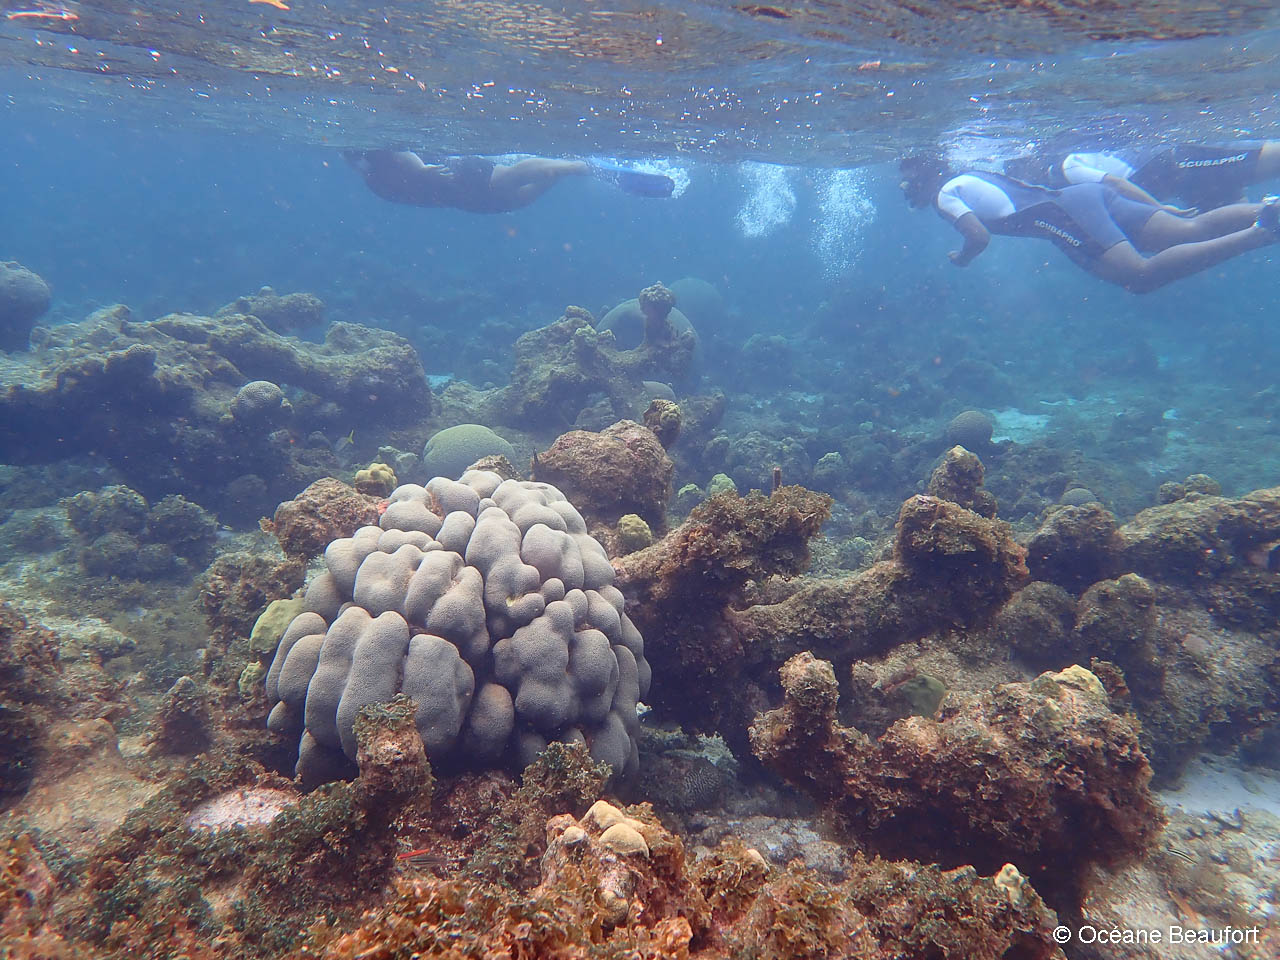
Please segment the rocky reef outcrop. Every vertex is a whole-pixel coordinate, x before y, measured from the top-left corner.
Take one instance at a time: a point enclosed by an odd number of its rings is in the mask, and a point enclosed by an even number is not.
[[[357,423],[391,425],[420,419],[430,412],[431,394],[418,357],[408,342],[392,333],[345,323],[331,324],[321,345],[278,334],[253,315],[233,313],[213,318],[175,313],[150,322],[137,322],[124,306],[101,310],[85,321],[49,328],[28,353],[0,358],[0,461],[19,464],[41,463],[93,454],[109,464],[132,487],[151,499],[176,491],[231,520],[251,522],[297,490],[338,467],[327,448],[296,442],[314,431],[344,433]]]
[[[750,733],[756,756],[828,807],[851,834],[876,851],[895,857],[923,856],[944,865],[970,864],[987,873],[1010,861],[1059,902],[1078,903],[1077,886],[1088,863],[1120,863],[1148,850],[1164,819],[1149,789],[1151,770],[1139,745],[1136,722],[1112,711],[1106,691],[1097,677],[1080,667],[1044,674],[1030,683],[1009,683],[977,696],[948,696],[937,718],[913,717],[897,722],[876,740],[837,723],[838,684],[830,664],[803,652],[781,668],[785,705],[758,718]]]
[[[630,420],[622,420],[599,432],[576,430],[563,434],[544,452],[538,454],[534,461],[533,478],[561,487],[592,524],[613,525],[625,514],[637,514],[652,527],[661,530],[665,528],[665,505],[671,494],[671,482],[674,466],[657,437],[649,428]]]

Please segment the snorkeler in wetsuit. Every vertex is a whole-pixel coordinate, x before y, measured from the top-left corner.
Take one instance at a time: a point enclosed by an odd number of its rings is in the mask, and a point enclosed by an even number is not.
[[[574,176],[593,176],[611,181],[626,191],[652,197],[666,197],[671,195],[675,183],[668,177],[588,162],[533,157],[507,165],[477,156],[448,157],[437,163],[428,163],[412,151],[348,151],[343,155],[363,177],[370,190],[384,199],[399,203],[431,207],[449,207],[475,213],[504,213],[528,206],[562,179]]]
[[[1148,292],[1242,254],[1280,241],[1280,203],[1231,204],[1191,218],[1175,215],[1157,205],[1132,199],[1103,183],[1084,183],[1057,190],[1030,184],[998,174],[978,171],[954,175],[938,157],[908,157],[901,162],[902,188],[911,207],[931,205],[963,236],[963,248],[948,255],[954,264],[965,267],[988,246],[991,234],[1047,239],[1085,271],[1134,292]]]
[[[1188,209],[1168,206],[1175,199],[1192,208],[1204,211],[1240,201],[1249,185],[1280,177],[1280,141],[1238,141],[1217,145],[1173,144],[1129,156],[1121,152],[1074,152],[1061,161],[1061,174],[1067,184],[1100,183],[1112,187],[1128,198],[1159,205],[1168,212],[1187,213]]]

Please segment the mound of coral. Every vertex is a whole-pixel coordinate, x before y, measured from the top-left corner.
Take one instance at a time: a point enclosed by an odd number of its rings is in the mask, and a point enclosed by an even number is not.
[[[324,571],[307,586],[302,611],[286,628],[265,681],[271,731],[300,739],[297,772],[309,786],[353,773],[356,757],[355,718],[361,709],[403,693],[417,702],[416,724],[431,759],[499,766],[512,754],[526,764],[553,740],[585,741],[593,756],[622,774],[636,770],[637,702],[648,692],[650,677],[641,636],[627,616],[604,548],[588,534],[583,518],[555,487],[471,470],[458,481],[438,476],[424,486],[402,485],[391,496],[379,522],[327,545]]]

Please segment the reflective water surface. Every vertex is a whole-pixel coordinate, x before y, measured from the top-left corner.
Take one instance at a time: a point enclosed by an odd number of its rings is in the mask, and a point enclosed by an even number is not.
[[[136,4],[113,0],[5,0],[0,28],[0,59],[10,100],[125,113],[139,109],[186,124],[200,120],[235,129],[266,129],[298,139],[344,145],[420,144],[425,136],[445,151],[557,150],[636,155],[695,152],[703,158],[845,165],[881,159],[938,138],[1024,141],[1065,131],[1122,134],[1131,130],[1207,138],[1262,134],[1275,124],[1272,83],[1280,47],[1280,13],[1273,2],[1038,0],[922,0],[759,4],[724,1],[544,3],[492,0],[370,4],[284,0]]]

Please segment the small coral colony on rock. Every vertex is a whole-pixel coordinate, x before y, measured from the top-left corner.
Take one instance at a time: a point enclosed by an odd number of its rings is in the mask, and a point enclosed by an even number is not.
[[[1009,407],[962,408],[923,382],[911,400],[883,410],[854,394],[917,377],[899,353],[869,359],[830,405],[768,378],[751,388],[718,386],[761,349],[803,374],[792,340],[735,347],[723,338],[721,294],[700,279],[653,285],[599,316],[579,305],[512,338],[505,383],[426,376],[420,345],[393,331],[329,316],[318,297],[261,290],[207,316],[177,312],[145,321],[123,305],[40,326],[51,292],[32,271],[10,262],[0,275],[6,353],[0,356],[4,606],[0,606],[0,762],[6,845],[0,859],[0,953],[27,958],[948,958],[1164,957],[1172,930],[1188,940],[1179,956],[1275,957],[1280,820],[1257,804],[1223,814],[1181,799],[1196,783],[1234,777],[1264,793],[1277,755],[1280,488],[1229,491],[1202,472],[1156,484],[1140,471],[1156,424],[1114,417],[1107,439],[1074,450],[1060,440],[1083,416],[1031,434]],[[1128,930],[1110,954],[1086,941]]]

